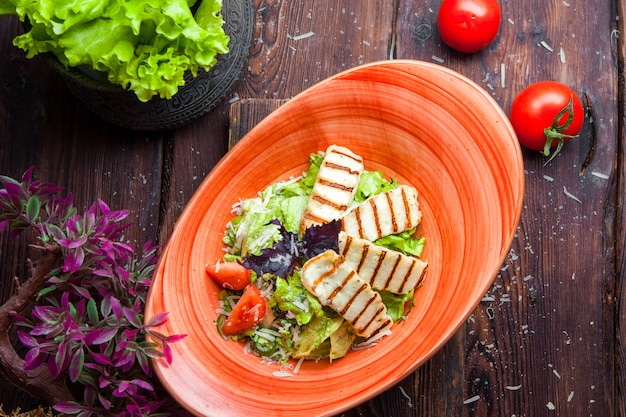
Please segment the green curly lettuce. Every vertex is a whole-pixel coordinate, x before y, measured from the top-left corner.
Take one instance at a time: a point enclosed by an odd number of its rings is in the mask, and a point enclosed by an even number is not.
[[[41,53],[52,52],[66,68],[83,66],[106,74],[109,82],[133,91],[140,101],[147,101],[156,95],[169,100],[185,82],[184,75],[187,71],[196,76],[199,69],[210,70],[217,61],[217,55],[227,53],[229,36],[223,31],[222,0],[203,0],[195,6],[195,0],[41,0],[36,2],[28,0],[0,0],[0,15],[16,15],[30,26],[30,30],[14,39],[14,45],[24,50],[29,58]]]

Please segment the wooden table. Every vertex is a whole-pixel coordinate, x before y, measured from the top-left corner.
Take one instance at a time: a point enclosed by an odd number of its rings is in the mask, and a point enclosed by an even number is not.
[[[182,128],[158,133],[137,132],[114,127],[90,113],[68,92],[60,78],[39,58],[28,60],[10,41],[22,29],[15,18],[0,18],[0,173],[16,177],[34,164],[37,178],[56,183],[73,193],[80,208],[100,197],[115,209],[129,208],[134,225],[127,233],[130,243],[140,244],[151,238],[164,245],[181,211],[207,173],[227,151],[231,114],[235,111],[249,119],[236,125],[244,131],[280,102],[273,100],[289,98],[328,76],[363,63],[392,58],[407,58],[435,62],[468,76],[490,93],[507,113],[516,94],[531,82],[547,79],[562,81],[586,99],[587,113],[583,133],[546,167],[539,154],[524,150],[526,189],[521,221],[509,255],[489,291],[463,327],[430,361],[390,390],[341,415],[349,416],[626,416],[626,300],[623,247],[626,242],[624,164],[623,17],[625,1],[588,0],[501,0],[503,17],[499,36],[488,49],[472,55],[459,54],[442,44],[435,29],[439,0],[332,1],[328,0],[272,1],[255,0],[256,20],[247,68],[227,98],[213,112]],[[26,276],[24,246],[1,236],[0,295],[5,300],[14,290],[12,276]],[[6,382],[0,386],[0,401],[6,411],[18,406],[25,410],[39,403]]]

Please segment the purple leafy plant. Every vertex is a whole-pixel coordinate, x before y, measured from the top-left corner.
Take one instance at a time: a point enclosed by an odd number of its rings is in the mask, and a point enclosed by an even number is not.
[[[166,313],[159,314],[148,323],[144,323],[144,306],[158,256],[158,248],[149,242],[144,245],[140,254],[123,241],[123,232],[131,225],[124,222],[129,214],[127,210],[113,211],[100,199],[80,215],[73,205],[71,193],[62,198],[57,195],[62,190],[54,185],[33,180],[33,168],[29,168],[19,180],[0,175],[0,231],[7,230],[11,238],[27,230],[35,231],[36,241],[33,246],[49,256],[45,268],[32,268],[32,275],[19,292],[0,308],[0,319],[9,317],[17,327],[18,340],[27,349],[24,357],[16,358],[14,349],[0,360],[3,373],[22,377],[10,378],[13,382],[44,372],[51,383],[49,389],[42,383],[35,389],[23,383],[26,390],[52,402],[56,411],[81,417],[96,416],[150,416],[187,415],[165,392],[154,376],[150,364],[150,358],[162,358],[171,363],[170,345],[185,336],[181,335],[167,336],[155,330],[167,320]],[[0,331],[8,332],[7,320],[0,320]],[[39,285],[25,285],[36,279]],[[1,337],[0,344],[6,343],[7,337]],[[14,365],[19,361],[23,370]]]

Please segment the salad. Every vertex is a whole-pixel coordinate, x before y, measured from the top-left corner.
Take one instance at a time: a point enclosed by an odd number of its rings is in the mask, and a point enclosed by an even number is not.
[[[156,96],[167,99],[171,98],[185,82],[184,76],[187,71],[195,76],[200,69],[208,70],[216,64],[218,55],[228,53],[229,36],[223,30],[222,0],[140,0],[128,1],[106,0],[68,1],[44,0],[34,1],[20,0],[0,0],[0,16],[17,15],[21,21],[28,23],[27,31],[14,39],[13,44],[27,52],[27,58],[43,53],[52,53],[66,67],[82,67],[105,74],[109,82],[133,91],[140,101],[145,102]]]
[[[241,200],[233,206],[234,217],[227,225],[223,239],[227,249],[224,258],[206,266],[208,276],[221,286],[219,315],[216,324],[222,337],[245,342],[245,349],[273,362],[285,363],[290,359],[340,359],[351,350],[369,346],[391,332],[391,325],[405,317],[413,304],[413,293],[422,283],[427,264],[420,259],[426,239],[415,234],[421,215],[417,207],[417,192],[393,179],[386,179],[381,172],[364,170],[359,156],[342,147],[331,145],[327,150],[310,155],[308,170],[299,177],[275,183],[262,190],[257,197]]]

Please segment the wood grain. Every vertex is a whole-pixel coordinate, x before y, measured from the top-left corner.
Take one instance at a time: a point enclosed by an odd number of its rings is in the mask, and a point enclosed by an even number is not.
[[[177,131],[145,134],[114,128],[82,108],[65,88],[62,81],[39,59],[28,60],[10,41],[22,29],[17,19],[5,17],[0,20],[0,174],[18,176],[33,164],[38,178],[57,183],[72,192],[81,207],[100,197],[114,208],[129,208],[135,224],[128,232],[128,242],[166,242],[183,208],[208,172],[228,150],[230,136],[240,136],[279,104],[326,77],[360,64],[395,57],[435,62],[463,73],[488,92],[507,112],[516,94],[533,81],[549,78],[567,83],[587,101],[586,123],[580,136],[546,167],[542,156],[525,150],[526,180],[525,204],[516,239],[494,285],[461,331],[422,368],[383,394],[341,415],[389,417],[420,416],[619,416],[626,415],[626,308],[624,240],[624,160],[623,39],[624,0],[579,2],[555,0],[501,1],[503,16],[499,37],[485,51],[469,55],[457,53],[443,44],[437,35],[436,13],[441,0],[325,1],[255,0],[256,20],[248,65],[230,95],[212,113]],[[0,298],[5,300],[14,290],[12,276],[26,276],[24,260],[29,254],[23,239],[11,241],[1,235]],[[34,407],[39,403],[8,384],[0,385],[0,402],[5,409]]]
[[[23,172],[31,166],[35,166],[35,178],[57,184],[73,194],[77,208],[85,208],[99,198],[106,202],[113,209],[130,208],[129,220],[135,224],[125,232],[128,242],[139,247],[147,240],[156,240],[159,228],[158,217],[161,189],[162,134],[141,135],[110,126],[80,106],[69,93],[60,79],[42,59],[27,60],[22,52],[11,45],[11,40],[21,29],[18,20],[5,17],[0,23],[0,56],[7,58],[0,68],[0,163],[2,174],[20,178]],[[25,247],[28,241],[24,239],[10,240],[3,234],[0,238],[3,261],[0,265],[0,296],[4,300],[15,291],[12,278],[16,276],[23,280],[27,277],[26,258],[31,255]],[[0,404],[5,404],[5,410],[22,404],[23,409],[31,408],[26,396],[14,388],[7,386],[0,390]]]
[[[480,398],[464,407],[456,405],[454,415],[545,415],[548,403],[554,404],[557,413],[568,415],[613,415],[612,332],[616,311],[607,290],[615,286],[613,241],[616,203],[615,178],[601,179],[597,174],[609,174],[616,165],[617,130],[615,102],[610,98],[617,97],[616,70],[610,9],[599,10],[590,3],[572,5],[559,1],[537,2],[502,2],[502,21],[500,34],[493,44],[478,54],[466,55],[453,51],[442,43],[436,32],[436,2],[401,2],[398,16],[405,24],[398,24],[396,56],[439,62],[469,77],[484,88],[507,110],[518,92],[534,80],[553,79],[571,86],[591,103],[585,127],[578,141],[546,168],[540,155],[525,151],[527,189],[521,223],[509,257],[495,283],[466,326],[465,355],[456,359],[463,370],[463,398]],[[593,150],[593,156],[583,173],[583,164]]]

